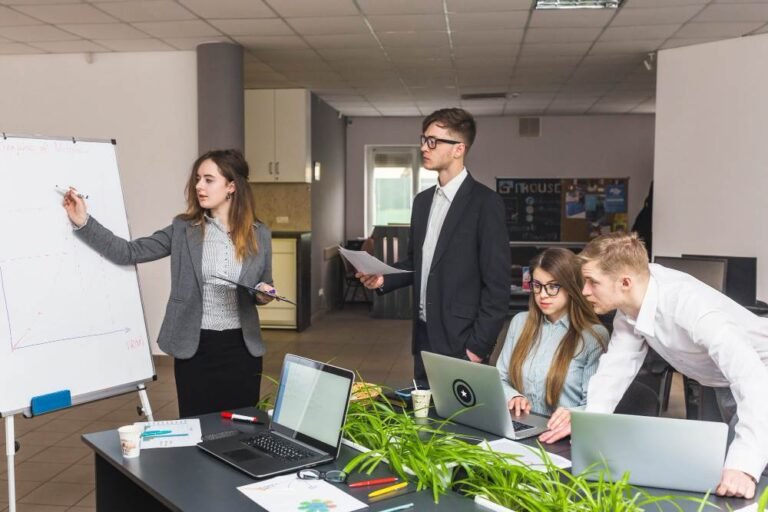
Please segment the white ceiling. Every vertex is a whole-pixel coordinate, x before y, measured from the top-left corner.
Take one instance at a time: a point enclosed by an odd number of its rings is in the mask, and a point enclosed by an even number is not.
[[[768,32],[768,0],[626,0],[619,10],[533,11],[531,0],[21,0],[0,0],[0,54],[18,54],[190,50],[202,42],[220,41],[237,42],[245,47],[245,88],[308,87],[342,113],[355,116],[423,115],[447,105],[460,105],[479,115],[645,113],[654,112],[655,71],[647,71],[642,61],[655,50]],[[462,94],[506,92],[507,99],[460,100]]]

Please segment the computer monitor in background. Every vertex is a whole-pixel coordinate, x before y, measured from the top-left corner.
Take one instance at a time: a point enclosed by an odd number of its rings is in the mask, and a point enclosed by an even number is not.
[[[678,257],[656,256],[653,261],[665,267],[681,271],[690,275],[721,292],[725,290],[726,277],[728,268],[726,259]]]
[[[683,254],[683,258],[716,259],[723,259],[727,260],[727,271],[725,288],[724,293],[729,297],[738,303],[746,307],[751,307],[756,304],[757,272],[757,257],[742,257],[707,255],[693,255]]]

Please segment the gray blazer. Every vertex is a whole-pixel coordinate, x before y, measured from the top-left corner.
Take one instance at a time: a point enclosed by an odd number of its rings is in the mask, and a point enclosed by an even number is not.
[[[176,358],[187,359],[194,356],[199,346],[203,302],[202,295],[203,276],[202,272],[203,232],[201,226],[176,216],[171,225],[149,236],[127,241],[115,235],[91,216],[84,227],[75,230],[76,236],[111,262],[121,265],[129,265],[156,260],[171,255],[171,290],[165,314],[158,338],[158,345],[166,353]],[[239,281],[244,284],[254,286],[260,282],[272,284],[271,233],[266,226],[255,222],[253,226],[259,249],[258,254],[248,257],[243,263]],[[261,357],[266,351],[261,336],[258,312],[254,306],[256,300],[246,289],[238,287],[237,292],[240,321],[246,346],[252,356]]]

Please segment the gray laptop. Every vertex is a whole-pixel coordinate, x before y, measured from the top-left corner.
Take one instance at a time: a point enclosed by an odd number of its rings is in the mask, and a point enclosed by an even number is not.
[[[257,478],[267,477],[329,462],[338,456],[354,375],[351,371],[290,354],[286,354],[284,362],[273,415],[268,429],[248,433],[234,431],[234,435],[206,440],[196,446],[216,457]]]
[[[597,462],[593,476],[596,480],[605,461],[613,479],[620,479],[625,472],[629,472],[629,482],[635,485],[687,491],[704,492],[715,489],[720,479],[725,457],[728,429],[725,423],[614,414],[606,414],[571,411],[572,431],[572,470],[575,475]]]
[[[499,373],[495,367],[423,351],[421,352],[434,401],[435,409],[438,415],[445,418],[451,417],[453,421],[504,437],[512,439],[521,439],[534,436],[546,431],[547,417],[531,414],[515,416],[508,409]]]

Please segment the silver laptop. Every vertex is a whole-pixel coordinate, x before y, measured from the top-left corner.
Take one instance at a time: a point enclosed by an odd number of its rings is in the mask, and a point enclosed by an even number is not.
[[[495,367],[423,351],[421,353],[432,393],[436,412],[440,416],[496,435],[512,439],[522,439],[534,436],[546,431],[547,417],[531,414],[515,416],[508,409],[499,373]]]
[[[727,440],[728,426],[723,423],[678,419],[571,411],[572,433],[572,471],[576,475],[596,463],[593,479],[599,478],[599,471],[607,466],[613,479],[620,479],[625,472],[629,472],[629,483],[636,485],[686,491],[704,492],[715,489],[719,482],[724,462]]]
[[[338,455],[354,375],[351,371],[287,353],[284,361],[273,414],[269,428],[250,432],[234,431],[234,435],[225,437],[215,436],[196,445],[201,449],[254,477],[261,478],[288,472],[333,461]]]

